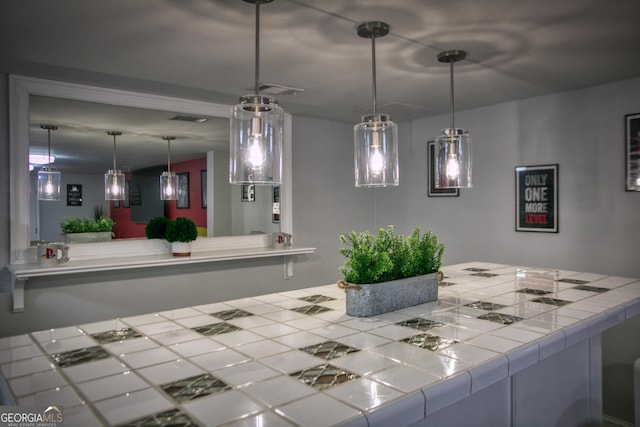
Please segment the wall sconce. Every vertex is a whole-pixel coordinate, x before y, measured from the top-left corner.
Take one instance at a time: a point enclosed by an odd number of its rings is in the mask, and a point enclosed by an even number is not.
[[[105,200],[124,200],[125,192],[125,176],[122,171],[117,169],[116,164],[116,137],[123,134],[122,132],[112,131],[108,131],[107,134],[113,136],[113,169],[108,170],[105,175]]]
[[[259,27],[260,21],[259,6],[263,3],[269,3],[274,0],[243,0],[256,5],[255,35],[255,94],[240,97],[240,103],[232,108],[230,122],[230,163],[229,180],[231,184],[252,184],[275,185],[281,184],[284,113],[274,98],[260,95],[259,72]]]
[[[434,161],[435,175],[435,188],[472,188],[472,164],[471,137],[466,130],[454,126],[454,85],[453,64],[466,58],[466,52],[461,50],[450,50],[439,53],[437,57],[439,62],[450,63],[450,128],[443,129],[441,135],[435,139],[435,157]]]
[[[37,176],[37,190],[38,200],[47,201],[59,201],[60,199],[61,173],[50,166],[52,157],[51,154],[51,131],[55,131],[59,127],[52,125],[41,125],[41,128],[47,130],[48,138],[48,158],[47,165],[42,167]]]
[[[358,36],[371,39],[372,55],[372,72],[373,80],[372,84],[373,114],[362,116],[362,122],[354,126],[354,149],[355,187],[383,187],[399,185],[397,126],[391,119],[389,115],[376,113],[376,77],[375,38],[387,35],[390,29],[389,25],[383,22],[372,21],[360,24],[356,27]]]
[[[175,137],[171,136],[164,136],[162,139],[166,140],[168,145],[168,156],[167,171],[164,171],[160,176],[160,200],[177,200],[177,176],[174,172],[170,170],[171,166],[170,153],[171,155],[170,145],[172,140],[175,140]]]

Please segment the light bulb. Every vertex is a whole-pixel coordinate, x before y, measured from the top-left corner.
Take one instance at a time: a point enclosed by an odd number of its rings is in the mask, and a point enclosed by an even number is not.
[[[114,178],[112,182],[111,191],[112,194],[114,195],[118,195],[120,192],[120,185],[119,180],[117,176],[114,176]]]
[[[263,122],[261,118],[256,116],[251,119],[251,132],[249,140],[249,147],[246,154],[246,164],[250,166],[253,169],[259,169],[263,166],[265,159],[265,155],[263,151],[264,142],[262,130]]]
[[[383,157],[379,146],[375,146],[370,156],[369,163],[370,168],[371,172],[375,174],[379,174],[382,172],[384,165]]]
[[[250,145],[247,154],[247,163],[254,169],[258,169],[262,167],[264,160],[264,156],[262,148],[263,143],[262,134],[252,134],[250,140]]]
[[[171,182],[167,182],[167,183],[163,190],[166,197],[170,197],[173,193],[173,188],[170,183]]]
[[[51,177],[49,176],[45,185],[44,192],[47,197],[51,197],[53,195],[54,191],[54,187],[53,182]]]
[[[452,180],[457,180],[459,177],[459,163],[457,158],[455,154],[451,154],[448,158],[446,165],[446,177]]]

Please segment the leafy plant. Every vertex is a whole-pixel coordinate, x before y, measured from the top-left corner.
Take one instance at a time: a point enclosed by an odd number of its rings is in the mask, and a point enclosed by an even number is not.
[[[63,218],[60,224],[62,234],[90,232],[110,232],[115,222],[111,219],[103,216],[97,219],[91,219],[87,217],[77,217]]]
[[[166,228],[169,221],[166,217],[162,216],[158,216],[151,219],[147,224],[145,228],[145,234],[148,239],[165,239]]]
[[[94,219],[97,220],[104,217],[103,210],[103,206],[101,205],[95,205],[94,208]]]
[[[165,229],[164,238],[169,242],[189,242],[197,239],[197,229],[193,221],[185,217],[179,217],[174,220],[168,222]]]
[[[428,231],[421,235],[419,227],[416,227],[408,237],[395,233],[393,225],[386,228],[381,228],[375,237],[368,231],[358,233],[354,231],[340,234],[339,240],[350,247],[339,249],[340,254],[347,258],[344,265],[339,268],[346,282],[356,284],[365,284],[378,283],[437,272],[440,268],[444,249],[444,245],[438,242],[437,237],[433,232]]]

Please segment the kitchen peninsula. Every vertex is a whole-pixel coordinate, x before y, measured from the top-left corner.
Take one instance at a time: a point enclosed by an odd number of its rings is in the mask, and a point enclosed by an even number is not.
[[[0,404],[63,406],[65,426],[138,425],[165,425],[158,420],[172,420],[172,425],[352,426],[461,425],[472,420],[474,425],[596,425],[602,418],[601,364],[601,332],[640,313],[640,280],[633,278],[473,262],[444,267],[437,301],[369,318],[346,316],[344,294],[335,284],[147,314],[0,338]]]

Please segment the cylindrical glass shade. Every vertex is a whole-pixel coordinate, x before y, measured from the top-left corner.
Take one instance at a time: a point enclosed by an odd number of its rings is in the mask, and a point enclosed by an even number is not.
[[[354,126],[355,170],[355,187],[386,187],[399,185],[398,149],[397,136],[397,126],[388,115],[383,114],[379,115],[368,115],[362,117],[362,122]]]
[[[38,193],[38,200],[49,201],[59,201],[60,199],[61,173],[53,169],[48,167],[38,171],[37,189]]]
[[[108,170],[105,175],[105,200],[124,200],[125,190],[125,176],[121,170]]]
[[[231,184],[281,185],[284,113],[274,98],[254,95],[240,97],[240,103],[232,108],[230,123],[230,163],[229,180]]]
[[[472,165],[471,138],[466,130],[457,128],[448,128],[443,130],[441,135],[435,140],[435,184],[436,188],[472,188]]]
[[[161,200],[177,200],[177,175],[172,171],[166,171],[161,174],[160,179],[160,196]]]

